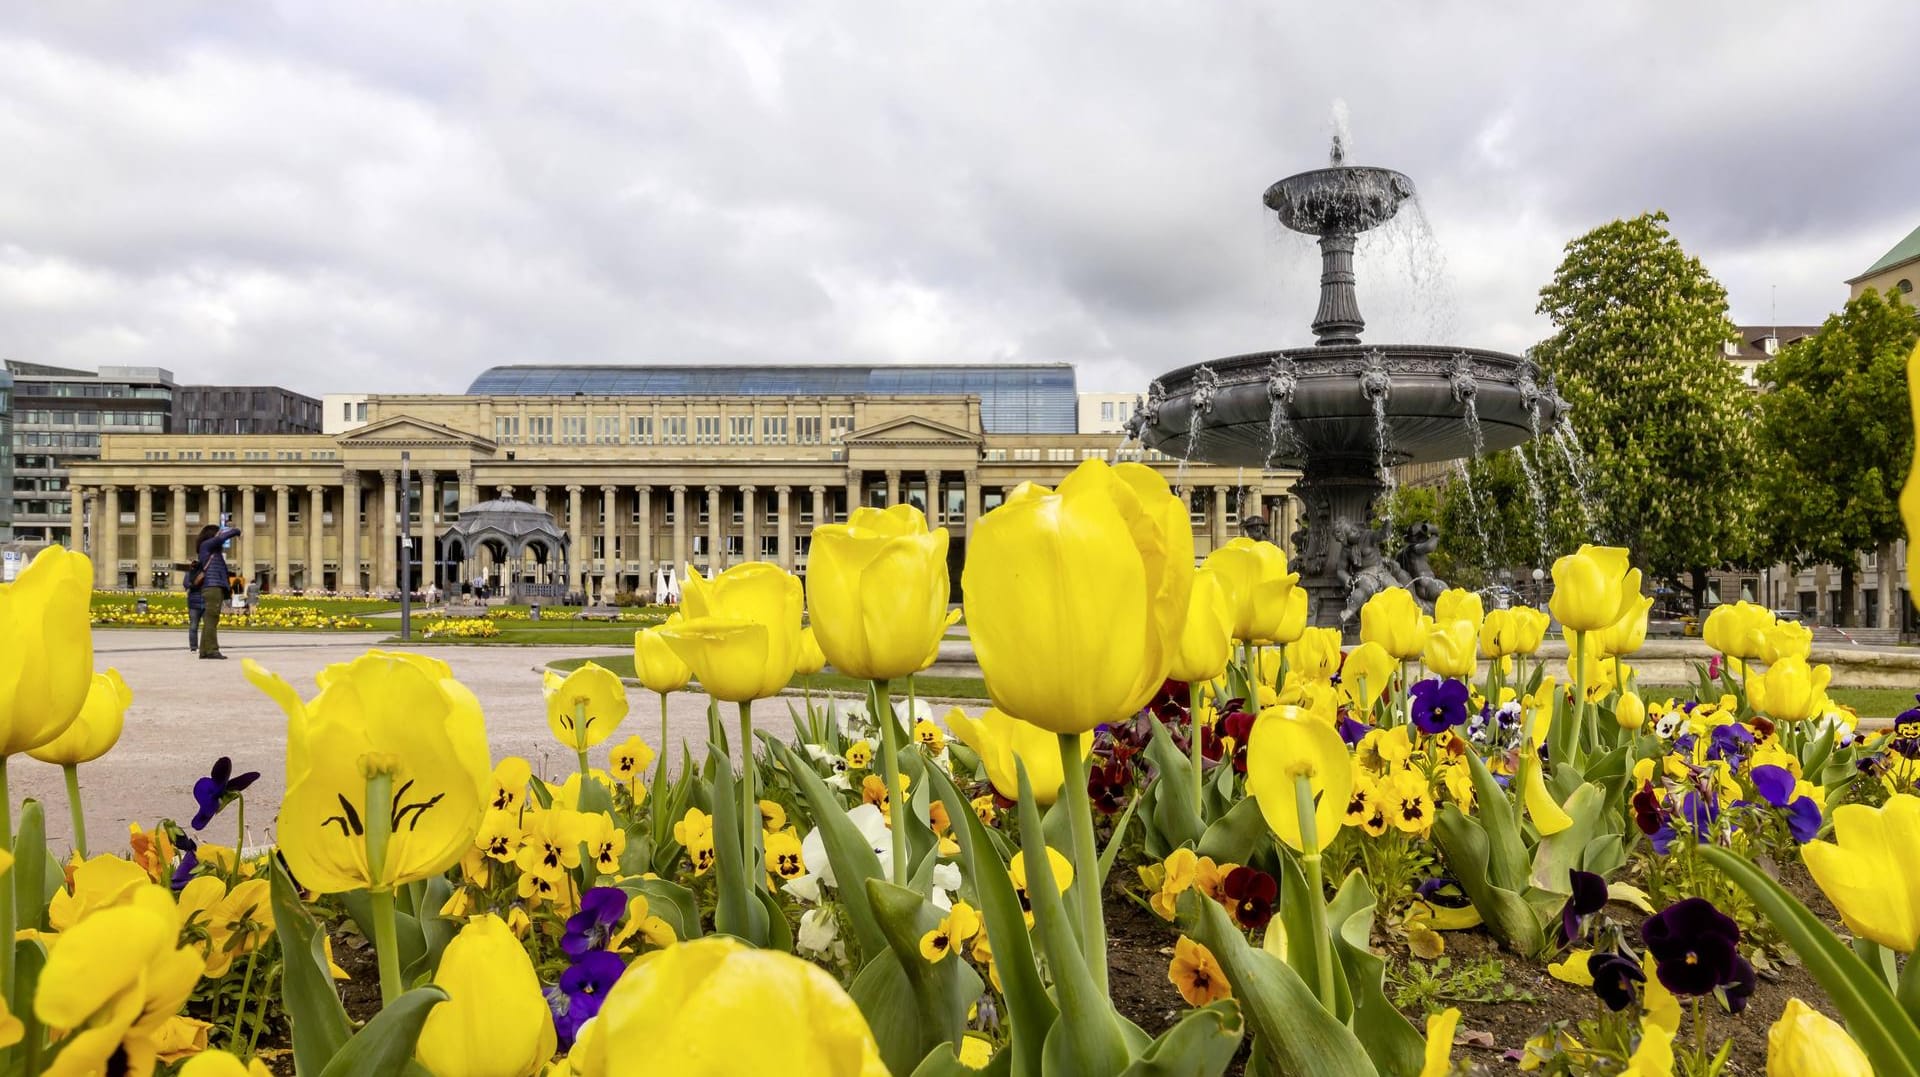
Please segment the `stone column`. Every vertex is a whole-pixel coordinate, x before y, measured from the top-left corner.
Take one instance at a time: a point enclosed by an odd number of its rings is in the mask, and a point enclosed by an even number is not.
[[[202,526],[210,523],[218,526],[220,523],[220,511],[221,486],[210,484],[203,488]],[[190,551],[189,559],[196,558],[198,554],[197,543]]]
[[[848,473],[847,490],[847,510],[849,515],[861,505],[863,492],[862,488],[863,480],[862,471],[850,469]],[[823,523],[830,523],[834,521],[816,515],[816,525]]]
[[[340,537],[340,546],[337,590],[344,594],[361,594],[360,577],[360,524],[361,482],[357,471],[349,469],[342,472],[342,495],[338,513],[337,530]]]
[[[137,497],[136,506],[136,563],[135,586],[137,590],[152,587],[152,568],[151,559],[153,535],[152,530],[152,486],[144,484],[136,486]]]
[[[635,493],[638,521],[638,542],[634,558],[640,582],[640,590],[644,592],[651,591],[654,568],[653,561],[653,526],[651,508],[653,487],[643,484],[635,487]]]
[[[435,472],[430,469],[421,469],[418,474],[421,489],[419,535],[421,549],[418,560],[420,564],[423,590],[428,583],[437,583],[439,578],[435,539],[437,530],[436,519],[438,505]]]
[[[823,524],[833,522],[827,517],[831,510],[826,497],[826,487],[822,485],[813,485],[809,487],[812,510],[812,528],[817,528]]]
[[[617,512],[618,498],[616,485],[603,485],[601,489],[603,501],[603,577],[601,587],[601,594],[604,600],[610,586],[617,592],[620,567],[620,561],[617,555],[618,521]]]
[[[258,539],[255,533],[254,523],[258,508],[255,486],[250,485],[241,486],[242,509],[240,514],[242,534],[239,540],[242,568],[239,574],[242,578],[242,589],[254,581],[259,551]]]
[[[306,486],[307,495],[306,532],[307,537],[306,568],[304,576],[305,588],[309,591],[320,591],[325,589],[324,568],[324,522],[325,488],[319,485]]]
[[[1228,513],[1228,503],[1230,488],[1224,485],[1214,486],[1214,494],[1211,527],[1212,546],[1216,549],[1224,545],[1227,540],[1226,518]]]
[[[588,551],[583,516],[583,500],[584,486],[577,484],[571,484],[566,487],[569,507],[568,530],[570,547],[568,587],[572,591],[584,593],[584,574]],[[535,487],[544,498],[544,487]]]
[[[85,531],[87,518],[85,505],[90,495],[85,487],[70,485],[68,490],[70,501],[70,529],[67,547],[70,551],[86,552],[86,535]]]
[[[514,487],[510,485],[501,485],[497,487],[497,495],[499,499],[510,499],[514,497]]]
[[[965,518],[963,522],[969,531],[977,522],[981,515],[981,487],[979,473],[976,469],[964,472],[965,490],[964,512]]]
[[[119,491],[117,486],[103,484],[95,513],[96,551],[94,555],[97,585],[103,589],[115,589],[118,584],[118,543]]]
[[[743,523],[743,562],[760,559],[759,532],[757,513],[757,487],[753,485],[744,485],[740,488]]]
[[[777,514],[777,549],[776,563],[782,568],[790,571],[794,568],[793,555],[793,540],[791,524],[791,486],[781,485],[775,488],[777,496],[776,508]]]
[[[404,522],[398,521],[398,474],[396,469],[382,469],[382,501],[380,521],[374,530],[378,547],[378,572],[373,588],[375,593],[398,587],[397,543],[400,535],[404,533]]]
[[[901,471],[897,469],[888,469],[886,473],[889,506],[897,505],[902,502],[903,495]]]
[[[169,489],[170,497],[169,517],[170,531],[170,543],[169,556],[171,561],[177,564],[185,564],[191,562],[192,556],[187,552],[188,534],[186,522],[186,489],[185,485],[171,485]]]
[[[672,570],[677,576],[683,572],[690,559],[688,542],[686,485],[672,485],[670,489],[673,507],[672,556]]]
[[[459,469],[456,473],[458,485],[458,498],[457,502],[458,510],[463,512],[479,501],[478,492],[473,468]]]
[[[274,549],[272,587],[275,593],[283,594],[291,590],[290,521],[292,506],[289,498],[290,486],[276,483],[273,487],[274,499]]]
[[[535,495],[535,505],[542,511],[548,511],[548,487],[543,484],[538,484],[533,487]]]
[[[723,524],[724,512],[720,496],[723,487],[708,484],[705,488],[709,513],[709,573],[716,576],[725,566],[724,541],[725,529]]]
[[[926,474],[927,492],[926,510],[925,514],[929,528],[938,526],[942,523],[943,509],[940,492],[943,473],[937,469],[929,469]]]

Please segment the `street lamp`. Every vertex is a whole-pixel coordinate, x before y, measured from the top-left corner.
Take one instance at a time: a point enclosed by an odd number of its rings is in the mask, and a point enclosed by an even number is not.
[[[1544,603],[1544,581],[1546,574],[1543,569],[1535,567],[1531,574],[1534,585],[1534,604],[1537,609]]]
[[[401,499],[398,530],[400,534],[400,611],[401,639],[410,641],[410,586],[412,566],[411,538],[408,534],[411,512],[410,468],[410,452],[401,451],[400,484]]]

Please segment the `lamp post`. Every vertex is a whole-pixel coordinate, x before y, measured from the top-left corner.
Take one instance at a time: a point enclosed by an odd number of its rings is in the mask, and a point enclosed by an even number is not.
[[[1536,608],[1542,607],[1545,603],[1544,587],[1545,571],[1537,566],[1531,573],[1534,586],[1534,604]]]
[[[400,486],[401,500],[399,512],[400,564],[400,633],[403,640],[410,640],[410,587],[412,560],[409,530],[411,510],[410,467],[410,452],[402,451],[400,455]]]

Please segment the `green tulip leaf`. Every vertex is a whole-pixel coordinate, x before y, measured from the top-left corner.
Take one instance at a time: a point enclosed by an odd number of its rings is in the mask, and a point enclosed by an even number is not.
[[[1246,1024],[1233,1000],[1223,1000],[1189,1012],[1170,1030],[1146,1047],[1140,1057],[1119,1077],[1218,1077],[1231,1062],[1244,1036]]]
[[[385,1006],[344,1046],[320,1072],[321,1077],[399,1077],[412,1067],[416,1042],[432,1008],[450,997],[438,986],[427,985],[408,991]]]
[[[1189,795],[1183,795],[1181,782],[1156,780],[1154,804],[1148,818],[1151,823],[1150,832],[1156,834],[1165,852],[1148,851],[1161,859],[1174,849],[1199,841],[1205,832],[1205,824],[1197,813]],[[1145,752],[1162,777],[1191,775],[1191,759],[1179,750],[1170,732],[1158,718],[1149,716],[1154,731]]]
[[[1800,902],[1750,862],[1726,849],[1702,845],[1699,853],[1745,892],[1776,927],[1823,989],[1879,1077],[1920,1077],[1920,1030],[1883,979],[1843,945],[1835,934]]]
[[[1568,827],[1541,840],[1535,850],[1532,870],[1528,882],[1532,887],[1558,895],[1563,899],[1572,893],[1569,871],[1579,868],[1589,843],[1593,839],[1605,797],[1600,786],[1587,783],[1580,785],[1563,805],[1563,809],[1572,821]]]
[[[1273,845],[1272,833],[1254,798],[1246,796],[1207,828],[1196,849],[1196,855],[1213,858],[1217,863],[1251,864],[1257,855]],[[1163,772],[1160,782],[1167,780]]]
[[[789,774],[794,778],[820,833],[835,877],[837,892],[847,906],[859,945],[862,960],[869,962],[888,947],[886,939],[868,902],[866,884],[867,880],[884,878],[883,869],[871,846],[849,818],[825,783],[784,744],[770,742],[770,749],[786,763]]]
[[[928,780],[950,811],[966,868],[965,875],[976,890],[1013,1030],[1011,1046],[1001,1055],[1011,1057],[1010,1070],[1015,1077],[1041,1077],[1045,1039],[1059,1013],[1040,976],[1022,906],[1007,869],[1010,856],[1000,851],[979,819],[945,774],[933,769]]]
[[[1099,881],[1103,892],[1110,875],[1111,870],[1123,845],[1131,822],[1144,797],[1144,794],[1132,797],[1114,825],[1106,846],[1099,858]]]
[[[22,802],[13,848],[14,864],[8,873],[14,877],[0,882],[14,888],[17,923],[20,928],[41,929],[46,928],[47,890],[50,877],[64,880],[64,871],[56,866],[53,873],[48,871],[50,855],[46,845],[44,810],[39,801],[30,798]]]
[[[274,926],[284,959],[281,989],[283,1007],[290,1019],[295,1069],[302,1073],[320,1073],[352,1035],[352,1026],[335,989],[326,958],[324,934],[307,909],[286,872],[276,857],[271,866],[270,899],[274,916]]]
[[[1283,959],[1307,984],[1311,992],[1318,998],[1319,955],[1323,949],[1332,947],[1331,935],[1316,932],[1312,901],[1325,901],[1324,894],[1312,893],[1296,854],[1288,847],[1280,846],[1280,919],[1285,932],[1286,952]],[[1351,1012],[1351,1001],[1343,981],[1337,978],[1333,982],[1335,998],[1318,1000],[1337,1019],[1345,1021]],[[1335,923],[1330,914],[1325,922],[1330,926]]]
[[[1451,872],[1482,918],[1490,933],[1507,948],[1529,955],[1538,954],[1545,945],[1546,937],[1539,918],[1518,892],[1495,884],[1489,873],[1490,841],[1479,821],[1461,813],[1455,805],[1448,804],[1437,814],[1433,834]]]
[[[751,890],[765,914],[767,926],[767,948],[783,952],[792,952],[794,948],[793,930],[777,897],[763,886],[754,886]]]
[[[1219,904],[1191,890],[1180,898],[1183,919],[1193,917],[1189,934],[1212,952],[1227,977],[1254,1038],[1254,1057],[1266,1059],[1266,1067],[1249,1072],[1265,1072],[1284,1077],[1378,1077],[1377,1070],[1353,1031],[1324,1008],[1306,983],[1289,964],[1264,951],[1253,949]]]
[[[920,952],[920,939],[939,924],[944,914],[925,900],[920,894],[881,879],[867,880],[869,906],[874,910],[914,1002],[913,1043],[902,1042],[897,1057],[882,1054],[892,1071],[901,1073],[926,1056],[938,1042],[957,1042],[965,1029],[968,1008],[981,995],[984,985],[968,963],[955,953],[936,963],[929,963]]]
[[[741,832],[738,792],[729,758],[717,741],[710,745],[707,761],[708,780],[713,792],[713,829],[717,906],[715,914],[715,928],[718,933],[733,935],[759,947],[767,946],[769,925],[765,908],[754,896],[753,867],[745,863],[739,840]]]
[[[1418,1074],[1424,1063],[1425,1038],[1387,998],[1384,992],[1385,961],[1371,950],[1371,935],[1378,896],[1357,869],[1348,875],[1328,908],[1328,920],[1334,932],[1334,944],[1352,1001],[1350,1025],[1382,1074]]]
[[[37,1045],[41,1042],[43,1030],[31,1004],[36,995],[38,982],[47,958],[47,951],[37,939],[25,939],[15,943],[14,996],[22,1001],[16,1016],[22,1027],[21,1044]]]
[[[1514,806],[1507,793],[1496,781],[1477,752],[1469,746],[1465,753],[1474,789],[1474,818],[1486,837],[1485,874],[1491,885],[1517,892],[1525,885],[1529,864],[1519,819]]]
[[[1589,841],[1581,857],[1581,869],[1608,878],[1626,865],[1626,854],[1622,834],[1606,834]]]

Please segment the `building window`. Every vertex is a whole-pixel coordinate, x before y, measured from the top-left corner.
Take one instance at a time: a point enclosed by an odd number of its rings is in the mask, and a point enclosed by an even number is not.
[[[638,445],[650,444],[652,440],[652,420],[650,416],[633,416],[628,419],[628,443]]]
[[[837,443],[853,430],[854,418],[850,415],[829,417],[829,440]]]
[[[1017,461],[1038,461],[1040,458],[1040,450],[1037,448],[1017,448],[1013,450],[1013,459]]]
[[[661,418],[661,440],[663,444],[678,445],[687,445],[687,422],[684,416],[670,416]]]
[[[787,418],[783,416],[764,416],[762,422],[762,443],[772,445],[784,445],[787,441]]]
[[[744,556],[744,537],[739,535],[726,535],[724,539],[725,551],[729,557],[738,558]]]
[[[731,416],[729,421],[728,444],[753,444],[753,421],[751,416]]]
[[[795,421],[795,444],[812,445],[819,444],[821,439],[821,416],[798,416]]]
[[[515,416],[497,416],[495,420],[495,441],[502,444],[513,444],[519,442],[519,418]]]
[[[1111,422],[1115,420],[1115,403],[1112,401],[1102,401],[1100,408],[1100,417],[1103,422]]]
[[[600,416],[595,419],[596,427],[595,441],[599,444],[618,444],[620,440],[620,422],[618,416]]]
[[[353,402],[343,402],[343,410],[342,419],[349,422],[353,421]]]
[[[367,406],[366,402],[358,402],[356,405],[356,420],[364,423],[367,419]]]
[[[1895,290],[1904,295],[1912,293],[1914,287],[1911,279],[1902,279],[1895,284]]]
[[[1069,462],[1075,459],[1074,449],[1069,448],[1052,448],[1047,451],[1047,459],[1052,462]]]
[[[553,420],[551,416],[528,416],[528,441],[532,444],[553,444]]]
[[[587,439],[587,418],[583,415],[562,416],[562,443],[567,444],[585,444]]]
[[[694,444],[720,444],[721,417],[717,416],[696,416]]]
[[[760,536],[760,546],[759,557],[768,560],[777,559],[780,553],[779,538],[777,534]]]

